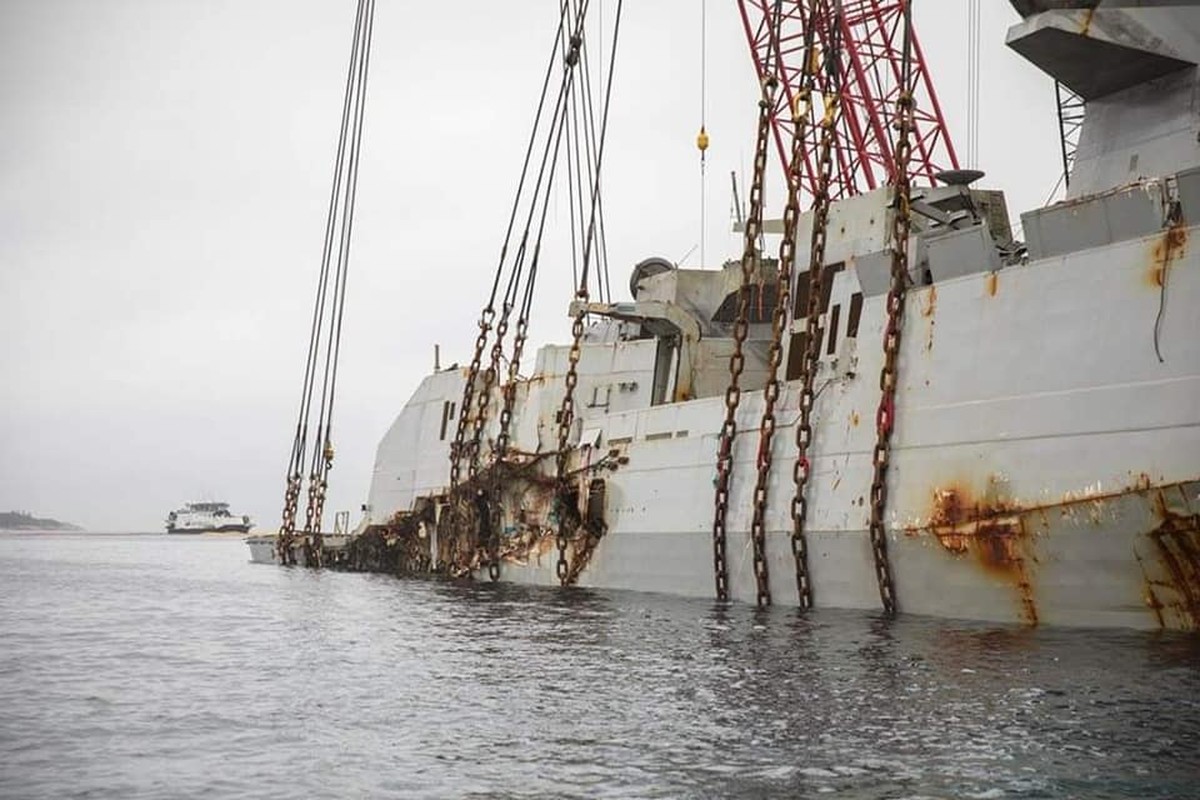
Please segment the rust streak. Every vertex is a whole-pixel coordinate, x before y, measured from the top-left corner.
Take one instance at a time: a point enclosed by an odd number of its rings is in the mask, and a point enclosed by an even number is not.
[[[1162,609],[1166,608],[1175,613],[1186,626],[1194,630],[1200,628],[1200,515],[1184,516],[1168,512],[1160,507],[1163,522],[1159,527],[1149,533],[1148,537],[1155,545],[1159,561],[1169,578],[1169,582],[1160,582],[1160,592],[1154,592],[1148,584],[1147,588],[1156,605],[1152,606],[1161,619]],[[1174,599],[1163,600],[1163,594],[1174,595]]]
[[[928,318],[933,316],[936,310],[937,296],[937,291],[936,286],[931,286],[924,297],[921,306],[921,315]]]
[[[1180,223],[1175,223],[1169,227],[1152,247],[1151,254],[1150,268],[1146,276],[1146,283],[1153,288],[1161,288],[1166,278],[1167,271],[1175,260],[1183,255],[1188,241],[1187,229]]]
[[[1165,620],[1162,612],[1163,608],[1163,604],[1159,599],[1154,589],[1154,583],[1147,574],[1145,562],[1135,548],[1134,554],[1145,581],[1145,592],[1144,601],[1147,607],[1150,608],[1156,619],[1159,629],[1165,628]]]
[[[928,291],[922,299],[920,309],[921,316],[928,321],[928,326],[926,332],[925,351],[931,351],[934,343],[934,329],[936,322],[934,316],[936,311],[937,297],[937,290],[936,286],[930,286]]]
[[[1030,572],[1030,563],[1036,560],[1028,553],[1030,537],[1022,520],[1021,509],[1012,504],[997,500],[984,500],[973,498],[968,490],[958,486],[935,489],[928,529],[946,551],[960,557],[973,556],[984,571],[1010,582],[1017,592],[1021,616],[1028,625],[1037,625],[1038,614]]]
[[[993,297],[997,294],[998,288],[998,272],[990,272],[986,279],[986,289],[989,296]]]
[[[1076,525],[1086,523],[1122,525],[1125,514],[1116,503],[1127,500],[1136,504],[1149,519],[1138,540],[1152,544],[1149,553],[1135,550],[1133,554],[1143,578],[1143,601],[1161,627],[1200,630],[1200,515],[1189,487],[1197,485],[1194,480],[1155,485],[1151,474],[1131,472],[1129,485],[1117,491],[1086,490],[1080,493],[1065,493],[1057,502],[1024,505],[1005,499],[996,499],[991,491],[977,497],[957,482],[934,489],[929,516],[904,528],[906,535],[915,536],[927,533],[937,539],[943,549],[957,558],[972,558],[984,572],[1007,579],[1015,589],[1024,620],[1034,625],[1038,619],[1031,573],[1038,562],[1032,543],[1039,530],[1048,530],[1053,514]]]

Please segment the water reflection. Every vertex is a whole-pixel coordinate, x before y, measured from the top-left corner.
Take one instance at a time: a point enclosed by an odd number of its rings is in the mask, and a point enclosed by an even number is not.
[[[0,796],[58,797],[87,787],[98,797],[170,794],[331,797],[350,795],[704,797],[809,796],[825,792],[847,797],[1186,797],[1200,794],[1200,637],[1175,634],[1009,628],[843,611],[767,609],[628,593],[411,580],[247,566],[241,544],[105,539],[0,544],[0,764]]]

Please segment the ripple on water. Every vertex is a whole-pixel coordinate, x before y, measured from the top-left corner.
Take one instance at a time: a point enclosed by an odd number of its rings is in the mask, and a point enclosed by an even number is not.
[[[203,537],[0,537],[0,797],[169,797],[199,795],[254,797],[343,797],[348,795],[526,797],[747,797],[828,794],[853,798],[1200,797],[1200,645],[1195,637],[1118,632],[1004,629],[935,620],[884,621],[870,614],[750,609],[637,594],[444,584],[249,565],[240,541]]]

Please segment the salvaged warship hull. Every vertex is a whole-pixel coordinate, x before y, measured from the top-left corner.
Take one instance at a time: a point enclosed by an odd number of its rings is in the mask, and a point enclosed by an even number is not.
[[[1008,622],[1194,629],[1200,621],[1200,272],[1191,227],[1178,226],[1127,241],[943,280],[908,293],[889,487],[888,548],[901,612]],[[603,532],[575,581],[580,585],[703,596],[713,596],[712,518],[716,447],[724,411],[723,395],[638,408],[639,397],[653,391],[657,339],[585,344],[580,364],[580,397],[607,401],[583,404],[571,458],[581,484],[601,480]],[[809,568],[816,607],[877,608],[880,603],[867,527],[881,352],[882,296],[865,297],[855,337],[845,326],[823,350],[815,412],[808,532]],[[465,370],[429,375],[380,445],[369,506],[371,520],[380,523],[448,490],[449,422],[462,392]],[[762,390],[745,394],[739,412],[727,544],[731,596],[753,602],[756,592],[749,533],[762,405]],[[790,383],[777,405],[778,423],[767,518],[771,600],[777,604],[797,603],[790,516],[797,388]],[[551,492],[531,487],[504,509],[504,536],[533,529],[528,546],[502,559],[500,580],[557,585]],[[515,449],[529,454],[553,449],[555,399],[561,391],[567,348],[543,348],[534,377],[520,386],[514,422]],[[830,306],[849,307],[864,282],[852,263],[834,278]],[[1170,285],[1166,308],[1159,316],[1163,279]]]
[[[1200,50],[1200,9],[1167,2],[1156,9],[1030,7],[1009,35],[1009,44],[1078,92],[1088,108],[1067,201],[1023,214],[1024,243],[1012,236],[1002,194],[969,188],[970,178],[923,189],[915,197],[898,360],[884,537],[896,606],[899,612],[1013,623],[1196,630],[1200,623],[1200,163],[1194,148],[1200,117],[1193,103]],[[570,499],[565,505],[554,462],[569,347],[544,346],[531,375],[514,386],[510,447],[497,449],[502,392],[496,387],[462,410],[468,369],[439,370],[426,378],[379,445],[360,550],[350,544],[350,562],[359,568],[429,571],[546,585],[568,584],[714,597],[714,498],[740,269],[686,270],[652,258],[634,269],[631,302],[573,307],[593,320],[582,342],[567,464]],[[881,584],[868,527],[875,452],[895,198],[887,188],[834,202],[827,224],[808,464],[805,564],[814,607],[881,608]],[[759,466],[771,317],[779,274],[766,259],[757,264],[728,505],[726,552],[731,599],[763,602],[750,532]],[[767,587],[772,604],[799,604],[792,510],[808,284],[807,262],[795,264],[784,350],[784,388],[776,404],[765,517]],[[468,476],[451,488],[451,444],[483,414]],[[573,520],[563,566],[554,536],[564,514]],[[796,239],[807,243],[814,222],[805,215]]]

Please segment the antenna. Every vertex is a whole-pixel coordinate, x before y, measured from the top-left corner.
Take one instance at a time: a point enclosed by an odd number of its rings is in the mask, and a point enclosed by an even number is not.
[[[732,199],[733,211],[735,222],[735,230],[740,230],[744,225],[744,217],[738,193],[738,189],[736,176],[736,172],[731,170],[730,174],[732,189]]]

